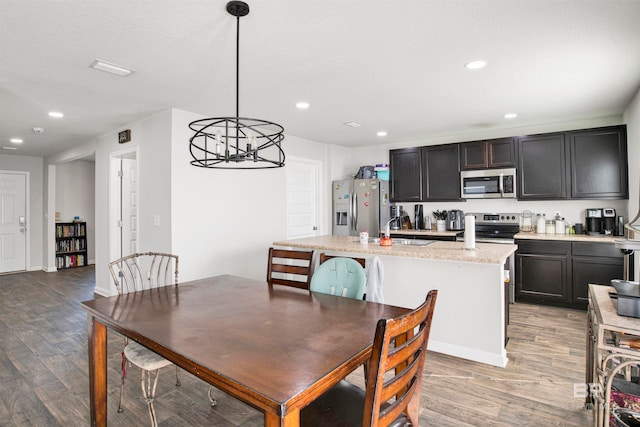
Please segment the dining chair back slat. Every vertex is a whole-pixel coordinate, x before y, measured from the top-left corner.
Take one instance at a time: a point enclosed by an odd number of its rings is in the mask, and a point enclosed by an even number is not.
[[[267,282],[270,286],[275,285],[281,285],[299,288],[308,290],[313,270],[312,260],[313,256],[313,251],[300,251],[270,248],[268,257],[267,278]]]
[[[379,320],[376,327],[371,356],[367,363],[366,390],[343,380],[329,390],[301,411],[301,425],[312,427],[335,425],[360,427],[417,426],[420,407],[420,393],[428,341],[438,290],[431,290],[424,303],[406,315],[396,318]]]
[[[116,260],[109,263],[109,268],[115,285],[117,289],[118,294],[124,294],[141,290],[161,287],[178,284],[178,256],[172,254],[157,252],[146,252],[144,253],[135,253]]]
[[[397,319],[381,319],[378,323],[375,336],[373,356],[368,371],[367,383],[373,386],[367,389],[367,396],[365,400],[364,417],[372,425],[386,426],[400,417],[406,417],[408,422],[418,426],[419,398],[412,399],[421,390],[422,376],[427,350],[427,346],[437,294],[435,289],[428,293],[425,303],[410,313]],[[391,372],[396,372],[391,379],[384,377]],[[395,397],[394,401],[389,400]]]
[[[319,263],[321,264],[330,259],[338,257],[340,256],[335,255],[327,255],[327,254],[323,252],[319,254]],[[363,268],[366,268],[366,260],[365,258],[353,257],[349,257],[359,263]]]

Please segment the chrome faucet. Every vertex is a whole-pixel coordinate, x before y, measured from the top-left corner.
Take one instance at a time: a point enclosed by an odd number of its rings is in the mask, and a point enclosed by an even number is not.
[[[392,217],[385,225],[385,235],[386,237],[390,237],[390,223],[395,220],[398,219],[400,219],[400,217]]]

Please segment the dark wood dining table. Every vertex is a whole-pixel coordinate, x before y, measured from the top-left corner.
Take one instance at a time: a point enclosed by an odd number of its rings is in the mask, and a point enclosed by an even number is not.
[[[408,309],[281,286],[269,287],[265,282],[235,276],[225,275],[188,282],[174,286],[91,300],[80,304],[88,314],[88,329],[91,425],[107,426],[107,327],[112,329],[144,345],[178,366],[240,400],[264,412],[264,426],[300,426],[300,410],[361,365],[369,357],[376,324],[380,318],[395,317],[407,313]]]

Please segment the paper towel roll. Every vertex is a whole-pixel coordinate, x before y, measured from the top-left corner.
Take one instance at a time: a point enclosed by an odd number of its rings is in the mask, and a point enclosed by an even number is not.
[[[465,218],[464,249],[475,249],[475,216],[471,215],[466,215]]]

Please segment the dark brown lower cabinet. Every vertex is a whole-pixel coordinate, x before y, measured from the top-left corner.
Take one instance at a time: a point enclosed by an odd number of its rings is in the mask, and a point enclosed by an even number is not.
[[[565,305],[570,301],[570,293],[568,287],[570,271],[569,266],[569,260],[571,244],[568,242],[517,240],[518,250],[516,254],[516,301],[525,301],[541,303]]]
[[[573,301],[577,307],[586,309],[588,305],[588,284],[600,284],[609,285],[612,279],[622,279],[624,272],[624,261],[623,256],[619,249],[615,248],[613,243],[602,243],[572,242],[572,281]]]
[[[518,250],[516,254],[516,301],[586,309],[588,302],[588,284],[609,284],[612,279],[623,278],[623,257],[619,250],[610,242],[581,242],[517,240]]]

